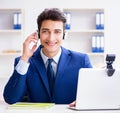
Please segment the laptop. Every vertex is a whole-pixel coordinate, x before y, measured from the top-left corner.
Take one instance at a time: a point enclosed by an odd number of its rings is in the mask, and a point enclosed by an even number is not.
[[[107,74],[107,70],[105,69],[99,68],[101,69],[93,68],[83,68],[79,70],[79,74],[78,83],[76,99],[76,106],[74,107],[70,107],[70,109],[77,110],[87,111],[94,110],[120,110],[120,69],[116,69],[113,75],[112,76],[108,76]]]

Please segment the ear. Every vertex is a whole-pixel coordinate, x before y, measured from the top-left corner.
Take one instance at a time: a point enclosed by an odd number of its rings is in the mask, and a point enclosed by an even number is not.
[[[64,32],[63,35],[63,39],[66,39],[67,37],[68,32]]]

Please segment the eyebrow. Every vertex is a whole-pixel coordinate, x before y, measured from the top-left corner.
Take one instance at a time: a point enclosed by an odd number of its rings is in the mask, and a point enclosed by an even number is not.
[[[40,30],[45,30],[49,31],[51,30],[47,28],[43,28]],[[61,29],[53,29],[55,30],[62,31]]]
[[[50,30],[47,28],[43,28],[40,30]]]

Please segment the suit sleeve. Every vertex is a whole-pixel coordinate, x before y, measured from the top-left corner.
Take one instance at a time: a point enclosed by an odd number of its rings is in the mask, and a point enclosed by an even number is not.
[[[92,65],[88,56],[89,55],[85,55],[85,68],[92,68]]]
[[[3,96],[5,101],[9,104],[11,104],[22,101],[22,99],[25,93],[27,87],[26,86],[26,75],[21,75],[14,69],[12,76],[11,76],[6,85],[4,89]],[[17,60],[16,58],[14,66],[15,67],[18,62],[18,58]]]

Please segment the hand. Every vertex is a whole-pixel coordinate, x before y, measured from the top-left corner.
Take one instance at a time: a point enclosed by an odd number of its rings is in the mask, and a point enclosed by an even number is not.
[[[23,60],[27,62],[28,62],[29,59],[33,54],[37,46],[36,43],[30,50],[29,46],[31,42],[37,43],[38,39],[35,32],[33,33],[27,37],[28,38],[24,41],[23,46],[23,52],[21,58]]]
[[[72,107],[76,106],[76,101],[74,101],[68,105],[70,106],[68,107]]]

